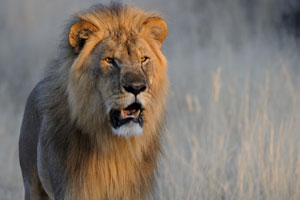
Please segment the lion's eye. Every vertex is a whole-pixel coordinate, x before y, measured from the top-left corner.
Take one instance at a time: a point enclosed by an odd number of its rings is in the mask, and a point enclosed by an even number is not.
[[[109,64],[112,64],[114,60],[112,60],[114,59],[110,57],[106,57],[105,59],[104,57],[104,61]]]
[[[145,63],[149,58],[145,56],[141,57],[141,63]]]

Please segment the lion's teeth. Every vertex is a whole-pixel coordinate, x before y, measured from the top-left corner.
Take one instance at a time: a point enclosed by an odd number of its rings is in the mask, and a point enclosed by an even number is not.
[[[126,110],[121,110],[121,118],[124,119],[126,118],[127,114]]]
[[[138,110],[134,113],[134,117],[137,118],[140,112],[140,110]]]
[[[137,118],[140,112],[140,110],[121,110],[121,118],[123,119],[132,117],[133,118]]]

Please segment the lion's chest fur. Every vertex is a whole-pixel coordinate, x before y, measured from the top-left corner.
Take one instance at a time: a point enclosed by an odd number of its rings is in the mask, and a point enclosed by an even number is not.
[[[68,193],[69,199],[87,199],[91,200],[106,199],[141,199],[145,193],[147,193],[151,184],[152,177],[156,162],[157,151],[150,151],[151,147],[145,144],[141,141],[131,140],[123,140],[110,142],[109,147],[105,147],[106,151],[104,152],[100,150],[89,154],[85,161],[81,164],[80,169],[76,170],[74,175],[72,176],[74,179],[68,189]]]

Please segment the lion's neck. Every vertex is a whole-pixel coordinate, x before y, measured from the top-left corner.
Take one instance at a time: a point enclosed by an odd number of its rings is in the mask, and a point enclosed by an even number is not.
[[[109,199],[141,199],[146,190],[149,190],[152,183],[153,175],[156,165],[156,161],[159,150],[159,139],[145,135],[135,138],[134,137],[127,139],[111,135],[104,138],[103,137],[96,139],[97,147],[85,157],[85,163],[81,165],[81,169],[77,171],[75,176],[73,176],[75,181],[71,181],[75,184],[69,188],[69,192],[71,195],[70,199],[105,199],[109,197]]]

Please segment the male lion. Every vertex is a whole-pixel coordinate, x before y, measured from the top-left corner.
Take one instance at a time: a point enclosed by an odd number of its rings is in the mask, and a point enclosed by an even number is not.
[[[157,14],[145,12],[139,9],[119,4],[113,3],[107,6],[97,5],[86,12],[78,13],[68,27],[57,58],[52,64],[48,75],[33,90],[28,98],[21,130],[19,145],[20,162],[25,188],[25,199],[86,200],[106,199],[113,200],[117,199],[132,200],[146,198],[151,190],[156,162],[160,151],[161,129],[163,121],[168,83],[166,72],[166,61],[161,52],[161,46],[167,34],[167,25]]]

